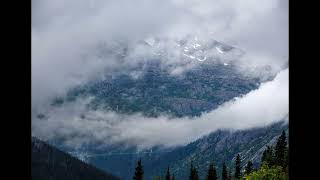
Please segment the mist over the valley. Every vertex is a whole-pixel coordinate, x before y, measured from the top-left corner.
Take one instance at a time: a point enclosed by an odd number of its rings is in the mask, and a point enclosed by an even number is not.
[[[218,129],[245,129],[260,126],[264,126],[287,118],[288,110],[288,1],[274,0],[264,0],[260,1],[250,0],[166,0],[162,1],[152,0],[88,0],[32,0],[32,134],[45,139],[64,138],[66,145],[77,146],[88,143],[101,142],[106,145],[120,143],[136,146],[143,149],[159,145],[169,147],[186,144]],[[235,70],[247,76],[260,78],[262,83],[258,88],[243,96],[235,98],[208,112],[203,113],[197,117],[172,117],[166,114],[162,114],[157,117],[147,117],[141,113],[123,114],[108,110],[95,110],[87,108],[90,98],[79,98],[75,101],[56,107],[51,106],[53,99],[64,95],[73,88],[102,78],[105,73],[111,74],[119,71],[128,72],[134,78],[140,75],[127,70],[155,60],[160,62],[161,68],[166,68],[174,78],[182,76],[185,71],[189,71],[204,63],[221,63],[227,65],[231,63],[235,66]],[[193,49],[213,43],[218,42],[234,48],[228,52],[214,47],[188,54]],[[37,118],[38,113],[45,113],[45,118]]]

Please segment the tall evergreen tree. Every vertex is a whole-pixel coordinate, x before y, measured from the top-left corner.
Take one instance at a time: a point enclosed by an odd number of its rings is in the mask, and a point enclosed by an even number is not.
[[[137,165],[135,169],[135,173],[133,179],[136,180],[143,180],[143,173],[144,175],[143,167],[141,162],[141,158],[137,163]]]
[[[193,170],[191,171],[193,171],[192,175],[192,179],[195,180],[199,180],[198,172],[196,167],[194,166],[193,165]]]
[[[272,147],[268,145],[266,149],[263,153],[261,160],[261,164],[263,164],[263,162],[267,163],[269,166],[273,166],[274,164],[274,152]]]
[[[287,145],[285,157],[285,164],[286,168],[288,168],[289,162],[289,148],[287,143]]]
[[[199,180],[198,172],[195,166],[194,168],[194,180]]]
[[[217,180],[216,168],[215,167],[213,162],[211,163],[210,163],[207,174],[206,179],[207,180]]]
[[[264,162],[266,162],[267,156],[267,152],[268,151],[264,150],[261,158],[261,163]]]
[[[241,175],[241,161],[240,156],[238,153],[236,158],[235,165],[235,171],[234,178],[236,179],[240,179]]]
[[[228,180],[228,175],[227,168],[225,164],[225,162],[223,162],[222,170],[221,175],[221,180]]]
[[[199,179],[197,169],[194,167],[192,162],[191,161],[190,171],[189,180],[198,180]]]
[[[282,133],[280,137],[278,138],[275,148],[275,165],[282,166],[280,167],[285,167],[286,163],[286,159],[287,143],[285,131],[282,131]]]
[[[250,174],[253,170],[253,165],[252,161],[249,160],[247,163],[246,167],[245,168],[245,172],[246,174]]]
[[[191,162],[190,168],[189,172],[190,172],[189,176],[189,180],[193,180],[194,176],[194,171],[193,173],[194,167],[193,166],[193,162]]]
[[[169,168],[168,166],[165,178],[165,180],[170,180],[171,175],[170,174]]]
[[[228,174],[228,178],[226,179],[231,180],[232,180],[232,172],[230,168],[229,172],[227,169]]]

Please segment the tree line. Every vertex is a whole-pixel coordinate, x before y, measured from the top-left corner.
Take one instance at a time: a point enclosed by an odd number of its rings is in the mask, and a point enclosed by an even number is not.
[[[289,152],[288,143],[285,131],[284,130],[278,139],[275,146],[267,146],[262,155],[260,167],[255,169],[251,160],[247,162],[244,168],[241,167],[242,163],[240,154],[237,154],[234,165],[234,174],[231,169],[229,171],[224,161],[222,164],[221,176],[221,180],[241,180],[239,179],[250,180],[262,179],[287,180],[288,178],[288,165],[289,159],[288,154]],[[218,173],[216,169],[215,163],[212,161],[209,165],[206,173],[205,180],[218,180]],[[134,180],[143,180],[144,173],[142,164],[141,159],[137,163],[137,165],[135,169],[135,173],[133,177]],[[189,172],[189,180],[199,180],[198,170],[195,165],[191,161]],[[170,169],[168,166],[165,176],[164,180],[174,180],[174,175],[170,173]],[[162,180],[162,176],[155,176],[152,180]]]

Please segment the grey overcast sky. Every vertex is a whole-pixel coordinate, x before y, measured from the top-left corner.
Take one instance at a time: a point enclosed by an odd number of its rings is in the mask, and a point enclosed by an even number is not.
[[[173,38],[178,38],[190,34],[198,34],[218,40],[237,47],[245,51],[246,55],[241,62],[244,67],[251,69],[265,65],[271,66],[278,78],[244,97],[234,102],[229,102],[218,109],[201,116],[204,121],[190,123],[187,119],[169,120],[163,116],[156,124],[151,119],[142,124],[151,129],[162,126],[157,123],[163,122],[164,127],[175,127],[186,126],[186,131],[176,134],[175,144],[181,144],[201,135],[201,131],[208,132],[220,128],[244,128],[256,125],[263,125],[267,122],[277,121],[288,113],[287,103],[288,70],[283,70],[283,65],[288,62],[288,0],[150,0],[46,0],[32,0],[32,110],[36,113],[38,108],[46,107],[52,97],[65,93],[68,89],[85,82],[107,68],[116,67],[120,64],[114,59],[99,59],[94,55],[96,44],[103,42],[108,42],[120,39],[128,43],[154,36]],[[104,126],[97,126],[93,120],[91,125],[77,124],[77,120],[66,120],[67,117],[78,111],[52,110],[62,113],[55,116],[45,125],[37,121],[33,121],[33,131],[43,136],[45,131],[50,132],[48,136],[60,136],[54,133],[57,127],[61,129],[70,128],[60,133],[66,136],[71,131],[78,131],[85,135],[95,131],[94,128],[108,126],[109,120],[105,120]],[[110,127],[117,136],[106,134],[95,134],[92,138],[96,139],[110,137],[110,141],[116,142],[133,140],[137,140],[146,134],[136,134],[125,128],[131,124],[131,120],[121,123],[116,123],[115,127]],[[247,117],[249,105],[258,109],[253,117],[242,121],[228,115],[221,115],[222,112],[234,111]],[[164,137],[160,130],[154,129],[160,135],[152,139],[146,139],[144,146],[163,144],[168,137]],[[207,126],[208,117],[223,117],[224,121],[211,118],[215,126]],[[281,92],[278,99],[272,98],[271,94],[275,89]],[[104,115],[110,119],[118,119],[119,115],[109,112],[114,115]],[[267,105],[277,107],[266,112],[262,107]],[[142,122],[147,118],[138,115]],[[238,121],[233,126],[229,125],[233,121]],[[192,126],[201,130],[190,130]],[[95,112],[95,117],[103,112]],[[69,108],[78,108],[79,104]],[[177,63],[178,59],[171,63]],[[268,100],[263,98],[270,96]]]

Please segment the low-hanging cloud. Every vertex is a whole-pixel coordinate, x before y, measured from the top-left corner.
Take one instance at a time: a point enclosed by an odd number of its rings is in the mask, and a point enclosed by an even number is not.
[[[67,1],[59,0],[32,0],[32,133],[45,139],[64,138],[67,145],[79,145],[96,142],[107,145],[121,143],[146,148],[158,145],[170,146],[183,145],[218,129],[242,129],[266,125],[280,120],[288,115],[288,69],[284,70],[288,62],[288,0],[162,0],[71,0]],[[167,51],[169,55],[161,59],[163,65],[175,65],[172,74],[178,74],[194,67],[194,63],[185,62],[174,41],[184,38],[192,41],[196,37],[200,40],[215,39],[238,48],[245,52],[244,56],[239,57],[237,64],[239,70],[250,75],[267,76],[277,74],[276,78],[272,81],[263,83],[260,88],[251,92],[244,96],[225,103],[218,108],[195,118],[172,118],[165,115],[155,118],[146,117],[140,114],[130,115],[118,114],[114,112],[96,111],[87,109],[86,105],[91,99],[77,101],[60,107],[50,107],[51,99],[59,95],[66,93],[69,89],[87,82],[106,72],[110,72],[114,69],[137,65],[142,61],[149,61],[154,59],[151,51],[137,44],[140,40],[157,37],[164,40],[160,45],[162,51]],[[106,54],[100,56],[99,47],[105,43],[110,48],[121,46],[128,46],[129,50],[126,58],[120,59],[112,54]],[[37,119],[36,114],[46,109],[45,118]],[[267,64],[269,68],[268,73],[263,70]],[[208,57],[213,52],[206,52]]]
[[[288,115],[288,68],[277,74],[274,80],[268,82],[262,83],[260,87],[241,97],[236,98],[207,113],[203,113],[200,117],[190,118],[186,117],[182,118],[170,118],[164,115],[156,118],[146,117],[140,114],[128,115],[118,114],[114,112],[105,112],[101,110],[88,110],[85,105],[91,100],[89,99],[85,100],[54,109],[51,109],[46,118],[42,119],[33,118],[32,130],[33,134],[46,139],[60,138],[67,137],[65,141],[66,145],[79,146],[88,143],[98,142],[106,145],[119,143],[138,147],[139,148],[148,148],[159,145],[169,147],[186,144],[193,141],[218,129],[231,129],[236,130],[269,125],[275,122],[285,119]]]
[[[84,83],[106,71],[111,71],[116,67],[123,66],[123,62],[112,56],[101,57],[97,55],[97,46],[102,43],[123,42],[127,45],[134,45],[137,41],[150,37],[156,37],[172,39],[177,39],[192,34],[207,39],[212,38],[240,48],[245,51],[247,55],[239,59],[239,65],[243,72],[260,72],[259,67],[268,65],[272,68],[273,74],[279,72],[288,61],[288,4],[288,0],[265,0],[261,1],[251,0],[167,0],[162,1],[152,0],[72,0],[68,1],[56,0],[32,0],[32,102],[33,110],[43,106],[49,102],[51,98],[64,93],[74,86]],[[170,58],[163,58],[164,63],[182,65],[173,71],[178,72],[194,67],[189,64],[181,63],[180,55]],[[173,42],[169,41],[163,45],[165,49],[169,50],[174,56],[177,50],[171,46]],[[138,63],[131,59],[127,59],[126,66]],[[146,56],[149,51],[139,50],[140,55],[146,52]],[[132,52],[136,53],[137,48]]]

